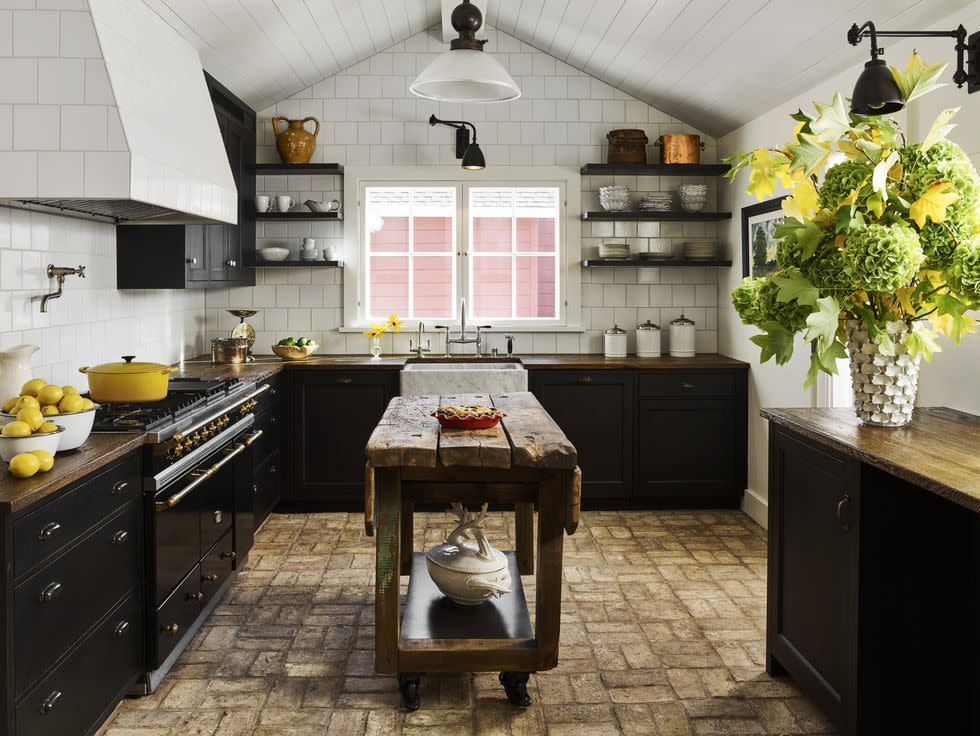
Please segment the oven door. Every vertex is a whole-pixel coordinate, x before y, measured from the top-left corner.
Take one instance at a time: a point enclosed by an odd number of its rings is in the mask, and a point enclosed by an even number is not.
[[[212,544],[230,527],[233,514],[233,459],[244,451],[245,447],[231,439],[227,444],[156,494],[153,502],[154,528],[154,557],[155,602],[158,606],[209,550]]]

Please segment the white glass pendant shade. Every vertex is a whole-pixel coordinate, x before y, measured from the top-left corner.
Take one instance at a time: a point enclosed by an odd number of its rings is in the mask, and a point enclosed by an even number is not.
[[[489,103],[510,101],[521,97],[521,91],[506,70],[493,56],[481,51],[466,49],[458,49],[441,53],[411,84],[410,91],[417,96],[441,102],[468,103]]]

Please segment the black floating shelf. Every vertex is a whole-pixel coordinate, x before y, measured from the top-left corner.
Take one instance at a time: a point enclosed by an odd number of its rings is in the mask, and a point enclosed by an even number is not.
[[[609,221],[720,221],[732,218],[732,212],[688,212],[678,211],[656,212],[622,211],[592,211],[582,213],[582,220]]]
[[[587,259],[582,261],[583,267],[591,268],[596,267],[618,267],[622,268],[633,267],[670,268],[681,267],[703,267],[714,266],[729,267],[733,264],[731,260],[713,259],[684,259],[679,258],[675,259]]]
[[[343,165],[335,163],[311,163],[307,164],[255,164],[255,174],[268,175],[312,174],[321,175],[343,175],[344,172]]]
[[[726,164],[609,164],[593,163],[582,166],[581,175],[628,175],[651,176],[721,176],[730,170],[730,165]]]
[[[257,260],[255,264],[250,267],[255,268],[301,267],[314,267],[343,268],[344,264],[342,261],[321,261],[317,260],[313,261],[289,260],[279,261],[269,261]]]
[[[340,212],[323,213],[300,211],[294,212],[274,212],[256,213],[256,220],[282,221],[289,220],[298,221],[339,220],[343,218]]]

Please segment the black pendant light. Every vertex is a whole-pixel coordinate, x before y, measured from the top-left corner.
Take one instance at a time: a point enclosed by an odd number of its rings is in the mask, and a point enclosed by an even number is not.
[[[878,36],[903,38],[916,37],[950,37],[956,39],[957,65],[952,81],[960,87],[969,82],[968,92],[972,93],[980,89],[980,33],[975,33],[967,39],[967,32],[962,25],[951,31],[878,31],[872,21],[867,21],[861,27],[855,24],[848,30],[847,39],[851,45],[858,45],[864,37],[870,38],[871,56],[855,85],[851,100],[851,112],[860,115],[883,115],[897,112],[905,106],[904,98],[889,68],[879,55],[884,53],[884,49],[878,47]]]
[[[435,115],[431,115],[428,122],[431,126],[442,125],[456,129],[456,159],[462,159],[462,168],[466,170],[482,170],[486,168],[485,157],[476,140],[477,135],[475,126],[467,121],[449,121],[438,119]],[[466,126],[472,129],[473,133],[472,143],[470,139],[470,132]]]

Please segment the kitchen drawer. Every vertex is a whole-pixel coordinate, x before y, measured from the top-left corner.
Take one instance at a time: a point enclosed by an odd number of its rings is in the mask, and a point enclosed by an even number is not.
[[[206,605],[230,575],[234,567],[235,555],[233,543],[233,534],[229,531],[221,538],[202,560],[200,569],[201,579],[202,605]]]
[[[272,453],[279,450],[281,434],[281,423],[277,411],[272,411],[257,416],[255,424],[249,434],[259,431],[263,433],[251,445],[249,451],[253,468],[257,468],[268,460]]]
[[[115,607],[66,660],[26,696],[16,709],[15,736],[75,736],[91,732],[123,696],[123,692],[142,670],[142,621],[138,596],[134,594]]]
[[[254,481],[255,485],[255,498],[254,502],[255,522],[255,529],[258,529],[279,502],[281,494],[281,470],[280,466],[281,454],[276,450],[269,458],[255,473]]]
[[[60,497],[14,522],[14,573],[18,576],[60,550],[128,502],[140,496],[139,462],[137,454],[133,453],[120,462],[92,477]]]
[[[14,591],[15,671],[16,693],[22,693],[59,657],[114,605],[141,583],[141,505],[134,503],[98,528],[79,544],[17,586]]]
[[[201,590],[201,566],[197,564],[158,609],[156,617],[156,632],[150,636],[156,643],[156,655],[149,658],[148,669],[152,670],[158,668],[174,649],[186,632],[193,624],[201,610],[203,594]]]
[[[701,372],[661,371],[663,372],[642,372],[639,376],[639,393],[641,397],[665,396],[669,397],[690,396],[725,396],[734,395],[736,388],[736,375],[731,372]]]

